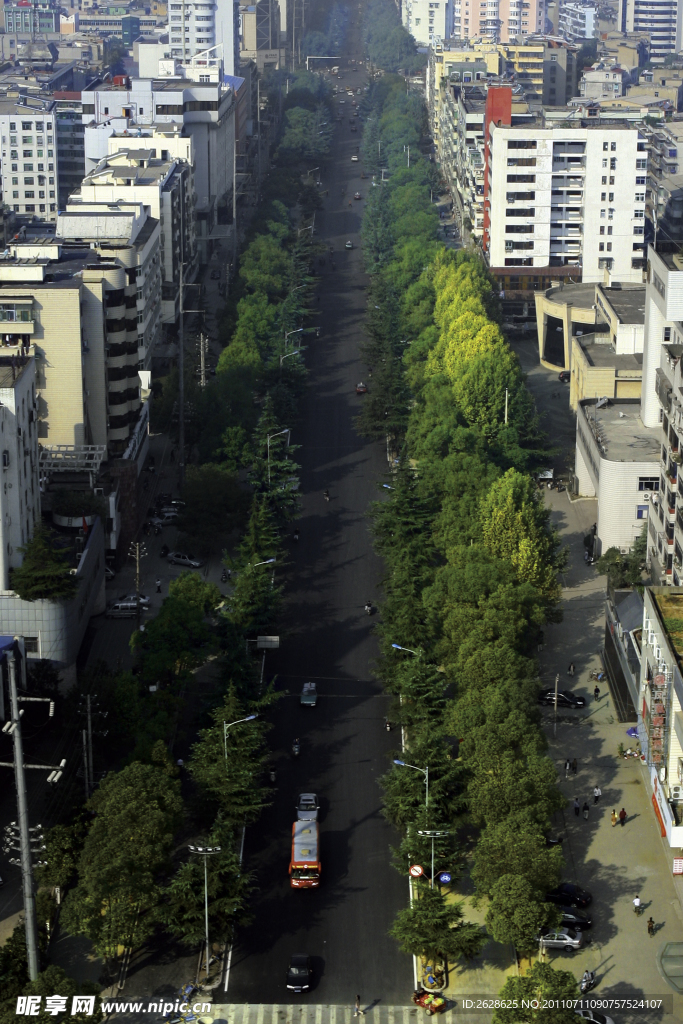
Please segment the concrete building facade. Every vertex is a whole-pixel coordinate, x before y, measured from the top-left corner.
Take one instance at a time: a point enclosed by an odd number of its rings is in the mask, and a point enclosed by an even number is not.
[[[57,214],[57,192],[58,166],[56,142],[56,120],[53,100],[44,106],[34,107],[0,99],[0,136],[2,140],[2,158],[0,166],[0,174],[2,185],[2,201],[16,214],[23,218],[55,221]]]

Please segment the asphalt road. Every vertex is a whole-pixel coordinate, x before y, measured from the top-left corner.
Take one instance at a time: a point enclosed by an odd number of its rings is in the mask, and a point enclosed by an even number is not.
[[[377,483],[388,468],[382,445],[365,443],[353,426],[363,400],[354,387],[365,373],[359,355],[365,306],[365,284],[359,236],[363,203],[349,198],[357,191],[366,194],[371,182],[360,178],[362,164],[350,161],[359,144],[361,131],[350,132],[351,101],[346,97],[323,183],[330,193],[316,219],[317,237],[334,250],[335,272],[327,255],[319,295],[321,336],[311,340],[306,359],[311,383],[291,442],[300,444],[302,507],[299,544],[291,542],[291,568],[280,651],[268,654],[267,675],[277,672],[279,688],[288,691],[277,707],[271,741],[275,751],[277,778],[275,802],[246,836],[245,867],[255,873],[258,888],[253,901],[253,924],[239,932],[226,991],[216,997],[219,1002],[349,1004],[359,992],[364,1003],[408,1004],[413,985],[412,962],[387,934],[396,912],[408,902],[408,883],[390,865],[391,850],[399,839],[381,815],[381,792],[378,782],[400,740],[397,730],[387,734],[383,723],[390,704],[371,674],[377,647],[363,604],[377,600],[381,566],[372,549],[366,510],[380,494]],[[297,794],[315,790],[321,801],[322,882],[318,890],[291,890],[287,873]],[[308,953],[314,960],[316,978],[311,993],[293,997],[285,988],[285,974],[291,953]],[[300,707],[299,696],[304,681],[315,680],[320,695],[316,709]],[[364,86],[365,74],[344,70],[344,85]],[[302,753],[296,761],[291,757],[290,742],[300,736]],[[347,239],[354,243],[353,251],[344,249]],[[332,500],[325,502],[323,492],[327,487]]]

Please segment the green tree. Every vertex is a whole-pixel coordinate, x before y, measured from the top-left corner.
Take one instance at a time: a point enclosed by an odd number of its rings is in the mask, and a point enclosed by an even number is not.
[[[560,847],[548,847],[543,829],[532,821],[513,815],[489,823],[480,836],[475,849],[471,876],[479,894],[490,894],[494,886],[503,875],[509,874],[523,876],[535,891],[547,892],[559,883],[563,862],[562,853]]]
[[[486,936],[477,925],[464,921],[461,904],[448,903],[439,888],[431,888],[426,884],[420,884],[411,906],[400,911],[390,932],[403,952],[424,958],[428,963],[445,962],[453,964],[460,959],[472,959],[480,952],[486,941]]]
[[[22,565],[10,572],[10,585],[21,599],[30,602],[42,599],[55,601],[71,599],[78,591],[78,579],[70,570],[63,554],[55,545],[51,533],[44,526],[38,526],[33,536],[19,551],[23,554]]]
[[[643,589],[643,573],[646,567],[647,547],[647,525],[645,525],[634,543],[630,552],[623,554],[617,547],[608,548],[595,563],[595,568],[598,574],[607,575],[610,585],[615,588],[636,587]]]
[[[558,908],[544,902],[542,894],[533,888],[527,879],[517,874],[508,873],[500,876],[491,888],[490,899],[486,917],[487,927],[496,941],[513,945],[518,952],[524,955],[531,955],[538,947],[537,936],[541,927],[547,924],[554,926],[558,924],[561,918],[561,913]]]
[[[202,554],[222,549],[230,532],[243,523],[249,500],[247,494],[241,489],[235,476],[216,463],[209,463],[199,466],[187,466],[186,482],[181,494],[185,505],[177,524],[180,531],[186,535]]]
[[[210,635],[209,629],[205,621],[203,608],[172,593],[165,599],[157,616],[146,623],[144,631],[134,632],[130,641],[131,648],[137,653],[143,680],[151,685],[160,684],[173,687],[179,680],[186,679],[191,670],[200,665],[208,655]]]
[[[495,1010],[492,1019],[492,1024],[575,1024],[577,1018],[573,1005],[578,996],[578,987],[576,979],[570,971],[554,970],[549,964],[536,962],[525,975],[508,977],[499,994],[500,1000],[510,1004],[510,1008]],[[562,1006],[563,1001],[568,1005]]]
[[[160,871],[165,867],[183,811],[178,781],[170,778],[162,769],[135,762],[119,772],[107,775],[86,806],[94,813],[78,862],[78,884],[68,893],[62,909],[62,921],[68,932],[87,936],[98,954],[109,961],[116,958],[120,947],[136,948],[153,932],[156,909],[160,900]]]
[[[18,992],[10,994],[7,987],[3,986],[2,1001],[0,1005],[0,1024],[16,1024],[17,1016],[17,995],[21,994],[26,996],[37,995],[41,997],[40,1003],[41,1008],[38,1014],[29,1018],[39,1024],[48,1024],[57,1020],[61,1024],[76,1024],[76,1022],[90,1022],[96,1024],[103,1019],[98,985],[87,982],[77,983],[64,972],[62,968],[50,965],[38,975],[35,981],[25,983]],[[95,996],[94,1013],[82,1012],[72,1013],[73,999],[75,995]],[[52,1013],[47,1012],[45,998],[57,995],[66,998],[66,1011],[56,1016]]]
[[[200,610],[202,614],[207,615],[217,608],[223,598],[218,586],[203,579],[201,573],[186,571],[169,583],[169,594],[174,598],[178,599],[193,608]]]

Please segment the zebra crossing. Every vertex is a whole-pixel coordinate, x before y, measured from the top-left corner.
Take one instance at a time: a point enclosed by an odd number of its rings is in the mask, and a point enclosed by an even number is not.
[[[226,1004],[213,1003],[210,1015],[214,1024],[352,1024],[354,1012],[354,1005],[296,1004]],[[377,1005],[365,1008],[365,1024],[421,1024],[428,1019],[423,1009],[412,1006]],[[492,1012],[472,1014],[448,1010],[438,1015],[438,1020],[444,1024],[464,1024],[470,1020],[479,1024],[483,1024],[492,1017]]]

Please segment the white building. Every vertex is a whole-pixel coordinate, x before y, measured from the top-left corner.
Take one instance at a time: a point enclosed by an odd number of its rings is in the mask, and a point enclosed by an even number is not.
[[[488,259],[492,267],[540,267],[569,265],[579,267],[583,282],[604,282],[607,271],[611,281],[640,283],[642,279],[642,247],[645,219],[646,143],[637,129],[626,126],[600,126],[544,128],[540,125],[509,128],[490,125],[490,170],[487,196],[489,223]]]
[[[401,6],[403,24],[407,31],[411,33],[418,45],[426,46],[431,45],[436,45],[445,39],[450,39],[453,31],[453,5],[452,0],[405,0]]]
[[[670,53],[676,53],[683,47],[683,3],[678,0],[619,0],[618,29],[625,33],[648,33],[650,38],[650,57],[665,56]]]
[[[8,101],[0,101],[0,135],[2,139],[2,157],[0,167],[3,203],[21,217],[36,217],[42,220],[55,221],[57,214],[57,163],[55,111],[31,107]]]
[[[40,521],[40,494],[38,464],[38,434],[35,362],[30,348],[24,346],[22,355],[0,355],[0,453],[2,484],[0,488],[0,590],[7,590],[9,586],[9,569],[21,566],[22,558],[19,549],[32,537],[35,525]],[[0,317],[5,318],[27,310],[26,304],[13,305],[10,301],[0,306]]]
[[[183,60],[190,58],[201,51],[212,47],[216,44],[215,31],[215,20],[216,2],[199,2],[199,0],[183,0],[183,2],[170,2],[168,6],[169,16],[169,42],[171,49],[171,56]]]
[[[90,173],[109,152],[109,138],[115,134],[145,132],[163,132],[177,125],[181,134],[192,139],[195,157],[194,182],[196,199],[195,210],[198,244],[208,237],[216,224],[219,206],[232,205],[233,159],[235,143],[235,91],[221,81],[195,82],[183,77],[169,77],[150,80],[134,79],[128,89],[105,84],[83,94],[83,121],[85,125],[85,162],[86,174]],[[206,77],[215,76],[215,68],[206,68]],[[171,149],[159,142],[159,152]],[[193,72],[201,75],[200,68],[195,68]]]
[[[579,90],[580,96],[586,99],[607,100],[621,97],[626,95],[627,86],[630,80],[630,75],[627,70],[617,66],[600,64],[584,71],[579,82]]]
[[[561,5],[558,18],[558,34],[568,41],[581,43],[585,40],[594,38],[598,33],[598,14],[597,7],[592,4],[585,4],[578,2],[569,2]]]

